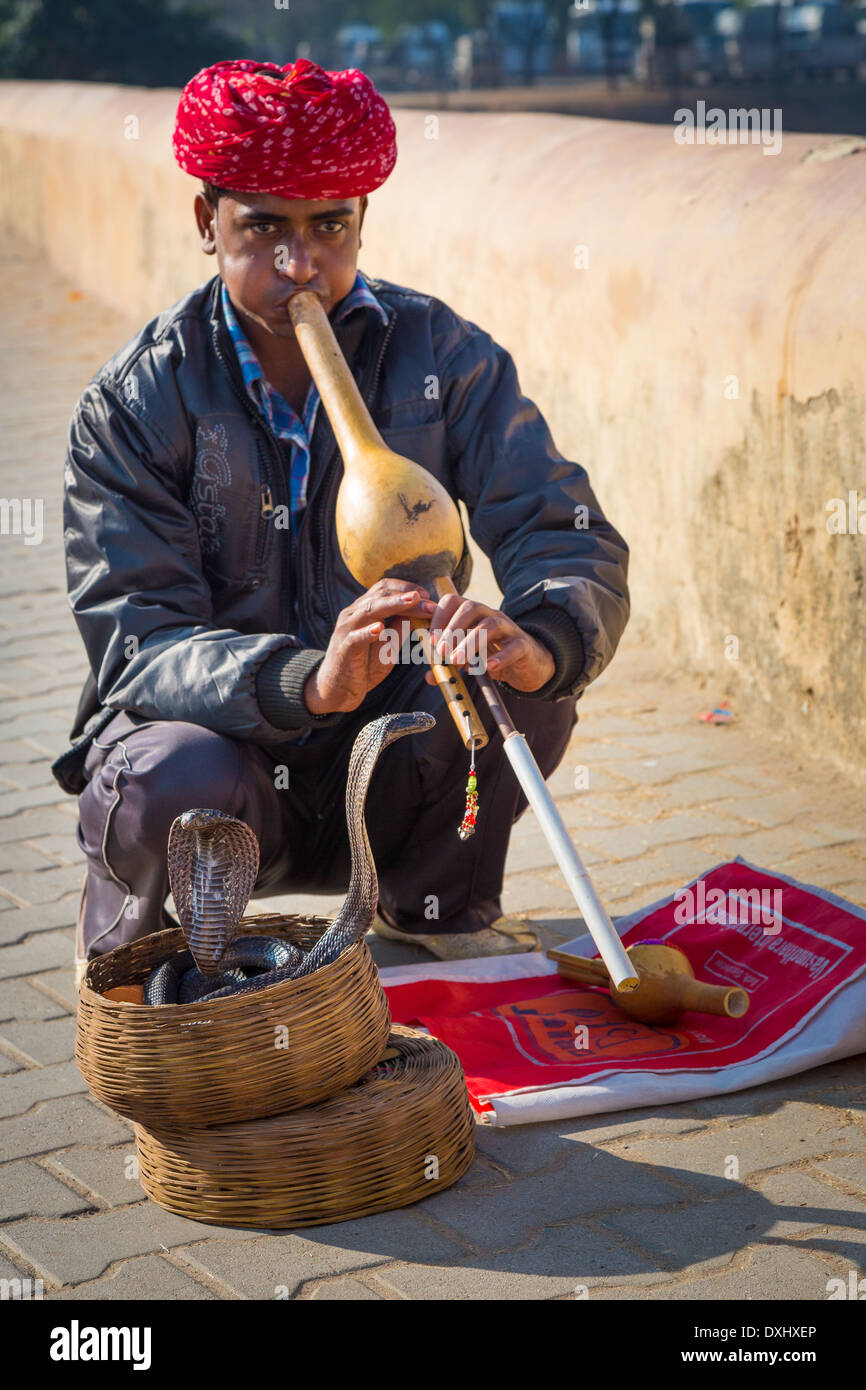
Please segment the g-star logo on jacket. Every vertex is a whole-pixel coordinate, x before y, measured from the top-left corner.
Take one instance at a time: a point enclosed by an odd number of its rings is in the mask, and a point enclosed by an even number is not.
[[[119,709],[150,719],[190,721],[230,736],[270,745],[296,739],[313,721],[299,695],[288,720],[278,727],[263,711],[256,677],[271,659],[312,669],[330,639],[339,612],[363,592],[344,566],[336,542],[334,511],[342,467],[326,414],[320,408],[312,440],[307,502],[297,533],[273,525],[265,496],[276,511],[289,505],[289,447],[275,436],[248,396],[220,308],[218,276],[152,321],[100,371],[82,395],[72,418],[66,473],[64,511],[69,599],[92,666],[72,734],[74,745],[55,765],[55,777],[70,793],[82,790],[81,765],[94,733]],[[551,681],[531,698],[575,698],[609,663],[628,618],[627,546],[603,515],[582,467],[561,457],[537,408],[521,394],[512,358],[484,332],[436,299],[384,281],[367,280],[389,321],[361,306],[334,327],[341,348],[386,443],[430,470],[467,508],[473,537],[492,562],[507,614],[551,649],[556,669]],[[387,707],[401,677],[398,667],[368,697],[371,714]],[[466,593],[472,562],[466,548],[454,581]],[[432,376],[440,382],[438,396],[424,391]]]
[[[220,503],[221,490],[228,487],[231,482],[231,472],[228,460],[228,441],[225,427],[218,424],[212,430],[200,423],[196,433],[196,451],[193,483],[190,496],[193,509],[198,520],[200,543],[203,554],[215,555],[219,549],[222,521],[226,514],[226,507]]]

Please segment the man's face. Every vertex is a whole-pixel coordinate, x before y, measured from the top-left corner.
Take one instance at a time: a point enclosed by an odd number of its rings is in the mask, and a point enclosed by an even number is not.
[[[364,197],[318,200],[289,200],[270,194],[232,193],[221,196],[215,208],[199,193],[194,207],[204,252],[217,255],[219,270],[232,302],[241,315],[277,337],[293,338],[294,332],[287,310],[287,302],[296,289],[310,289],[321,297],[326,313],[349,292],[355,280],[362,222],[368,198]]]

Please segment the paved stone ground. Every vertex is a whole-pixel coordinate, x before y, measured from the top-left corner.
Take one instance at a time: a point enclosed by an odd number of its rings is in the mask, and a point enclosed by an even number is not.
[[[73,1061],[72,925],[83,871],[75,837],[75,806],[49,779],[48,760],[64,744],[85,664],[64,596],[59,501],[65,431],[71,407],[90,374],[135,328],[95,305],[23,251],[6,268],[8,326],[2,346],[2,495],[45,498],[45,543],[28,547],[21,536],[0,536],[2,611],[0,843],[0,1277],[38,1276],[48,1298],[273,1298],[278,1287],[301,1299],[573,1299],[580,1285],[595,1299],[824,1299],[828,1279],[862,1269],[866,1202],[863,1059],[852,1059],[722,1099],[507,1130],[480,1129],[478,1161],[460,1185],[411,1209],[296,1235],[225,1231],[169,1216],[146,1200],[128,1172],[133,1152],[130,1127],[87,1096]],[[759,723],[761,711],[744,710],[736,727],[712,728],[695,722],[696,712],[723,694],[674,676],[653,652],[631,637],[609,672],[588,692],[572,747],[551,785],[615,915],[649,903],[732,854],[828,887],[866,905],[863,793]],[[525,816],[514,832],[504,905],[540,921],[545,943],[575,934],[573,907],[535,825]],[[383,964],[414,954],[376,941],[373,950]],[[575,792],[575,768],[589,768],[589,789]],[[739,1156],[739,1181],[724,1177],[729,1154]],[[290,900],[326,912],[335,899]]]

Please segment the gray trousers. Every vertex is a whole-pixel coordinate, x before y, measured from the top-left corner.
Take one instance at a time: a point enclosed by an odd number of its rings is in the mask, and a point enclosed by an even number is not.
[[[491,740],[477,755],[479,811],[476,833],[464,842],[456,834],[464,812],[468,757],[437,687],[424,683],[424,667],[398,668],[377,690],[379,706],[350,714],[337,726],[314,730],[305,743],[264,746],[227,737],[200,726],[178,721],[150,721],[129,713],[117,713],[90,748],[84,770],[88,783],[79,799],[79,842],[87,858],[87,882],[81,917],[85,954],[90,958],[164,927],[168,886],[166,856],[169,829],[176,816],[193,807],[216,808],[248,823],[260,844],[260,870],[253,896],[289,893],[339,893],[349,887],[350,853],[345,814],[345,784],[351,748],[360,729],[379,713],[419,709],[437,717],[435,729],[406,736],[384,750],[374,771],[367,800],[366,824],[377,869],[380,906],[388,918],[405,931],[466,932],[485,926],[501,914],[500,897],[511,828],[527,806],[483,697],[475,702]],[[577,718],[574,700],[542,701],[524,698],[498,687],[517,728],[525,735],[545,778],[562,760]]]

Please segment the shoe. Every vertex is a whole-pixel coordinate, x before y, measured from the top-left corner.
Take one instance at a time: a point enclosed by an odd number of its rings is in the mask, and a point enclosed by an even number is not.
[[[401,942],[408,945],[421,946],[441,961],[460,960],[528,952],[539,949],[538,938],[524,919],[513,916],[500,916],[488,927],[465,933],[411,933],[403,931],[389,923],[377,912],[372,925],[373,932],[383,938]]]

